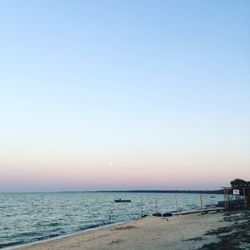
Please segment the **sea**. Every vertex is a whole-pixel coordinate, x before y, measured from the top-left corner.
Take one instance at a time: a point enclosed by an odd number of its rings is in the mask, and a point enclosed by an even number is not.
[[[156,212],[164,213],[176,211],[178,209],[183,211],[200,208],[201,204],[200,198],[200,194],[182,193],[157,193],[105,192],[58,192],[56,193],[0,193],[0,249],[8,248],[61,236],[73,234],[93,228],[126,221],[138,218],[144,215],[150,215]],[[219,200],[223,200],[223,196],[219,194],[215,195],[207,194],[203,194],[202,199],[204,206],[214,206]],[[131,199],[130,203],[117,203],[113,200],[120,199]]]

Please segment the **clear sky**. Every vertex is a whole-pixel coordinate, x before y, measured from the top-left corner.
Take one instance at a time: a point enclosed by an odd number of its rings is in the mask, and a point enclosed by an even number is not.
[[[123,189],[177,189],[216,188],[226,185],[234,178],[250,179],[250,1],[215,1],[211,0],[201,1],[148,0],[104,1],[62,1],[48,0],[38,1],[0,0],[0,191],[43,191],[66,190]]]

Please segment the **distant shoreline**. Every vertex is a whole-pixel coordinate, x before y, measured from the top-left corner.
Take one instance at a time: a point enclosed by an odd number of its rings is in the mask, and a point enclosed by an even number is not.
[[[219,189],[221,190],[128,190],[122,191],[124,190],[108,191],[94,191],[97,192],[110,192],[127,193],[193,193],[198,194],[196,193],[211,194],[223,194],[223,189]]]
[[[17,193],[23,194],[28,193],[181,193],[200,194],[223,194],[224,192],[223,188],[218,190],[97,190],[77,191],[0,191],[0,194]]]

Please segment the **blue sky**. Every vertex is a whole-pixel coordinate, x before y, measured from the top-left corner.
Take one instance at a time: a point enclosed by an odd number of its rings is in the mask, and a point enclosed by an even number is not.
[[[250,178],[250,70],[250,1],[23,1],[1,0],[0,5],[0,143],[0,190],[36,190],[134,188],[212,188],[228,184],[233,177]],[[50,181],[46,176],[55,176]]]

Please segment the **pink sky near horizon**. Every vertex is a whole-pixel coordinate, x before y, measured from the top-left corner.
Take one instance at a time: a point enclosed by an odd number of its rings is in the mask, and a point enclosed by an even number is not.
[[[216,189],[222,186],[228,186],[233,178],[237,178],[250,179],[250,170],[249,172],[250,158],[248,152],[241,142],[235,141],[234,146],[227,144],[222,150],[220,145],[213,146],[208,145],[200,147],[196,144],[183,141],[180,146],[172,144],[171,147],[163,143],[159,144],[146,144],[139,146],[135,145],[128,148],[121,144],[114,142],[105,148],[89,146],[82,147],[65,142],[63,146],[53,143],[45,143],[37,147],[30,147],[28,137],[22,146],[8,140],[9,144],[0,150],[0,191],[44,191],[78,190],[115,189]],[[235,149],[241,145],[242,150]]]
[[[0,191],[30,191],[34,190],[39,191],[86,190],[90,190],[131,189],[215,189],[229,185],[230,181],[236,177],[243,178],[249,177],[249,173],[247,165],[239,173],[236,163],[227,163],[227,165],[216,167],[211,164],[216,164],[216,162],[211,161],[204,164],[203,160],[195,161],[190,160],[184,164],[183,161],[165,160],[152,162],[152,161],[133,160],[108,162],[100,159],[95,161],[91,160],[84,162],[71,163],[62,160],[57,163],[53,162],[18,161],[18,163],[5,161],[0,170]]]

